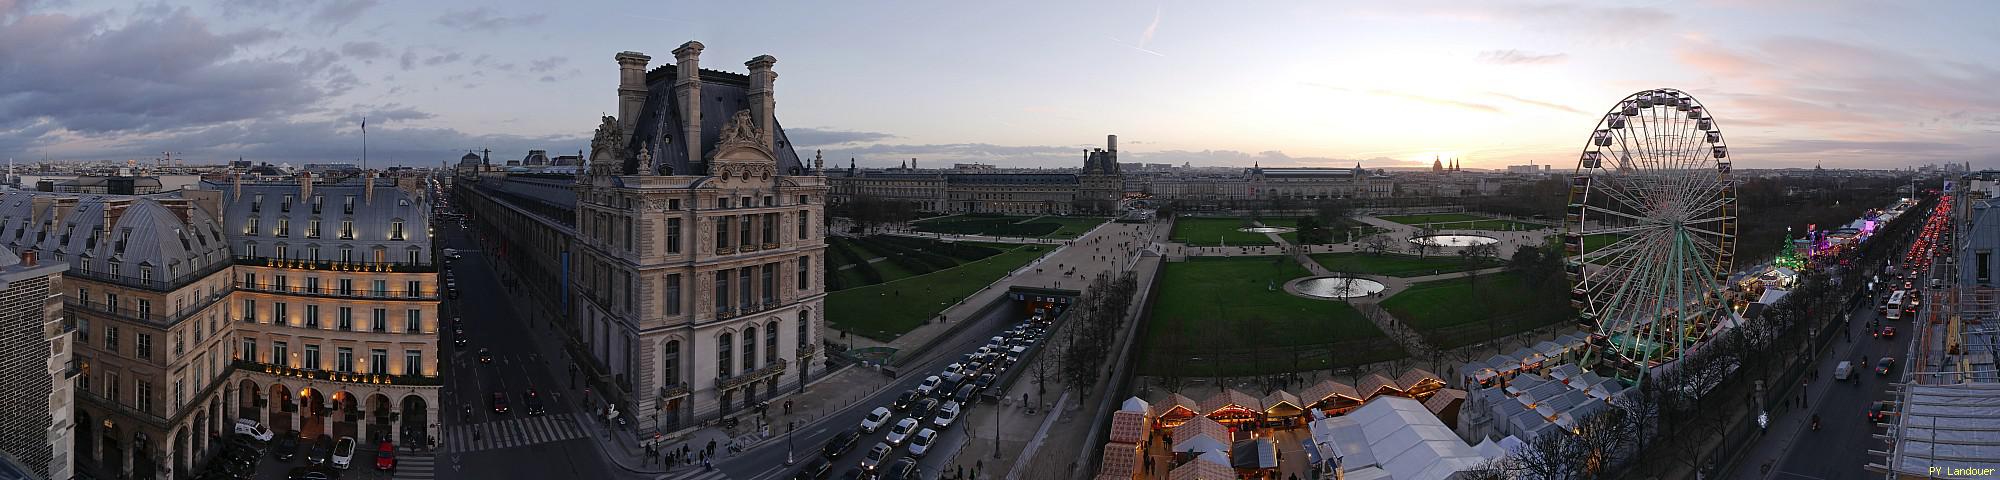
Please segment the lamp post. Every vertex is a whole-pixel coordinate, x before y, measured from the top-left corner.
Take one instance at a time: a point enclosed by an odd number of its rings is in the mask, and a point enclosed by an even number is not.
[[[1001,458],[1000,451],[998,425],[1000,410],[1002,409],[996,407],[994,410],[994,427],[993,429],[994,439],[993,458],[997,459]]]
[[[785,463],[786,466],[790,466],[795,464],[793,441],[793,431],[795,426],[793,421],[788,421],[787,434],[787,459]]]

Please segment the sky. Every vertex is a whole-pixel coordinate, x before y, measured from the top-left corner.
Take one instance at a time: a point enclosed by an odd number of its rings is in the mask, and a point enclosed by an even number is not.
[[[675,47],[691,39],[705,43],[704,68],[740,72],[754,55],[775,55],[777,115],[802,157],[822,149],[830,163],[888,167],[914,157],[926,167],[974,161],[1008,167],[1073,167],[1108,134],[1119,134],[1120,161],[1221,166],[1428,166],[1433,157],[1459,158],[1467,169],[1535,163],[1569,168],[1604,112],[1633,91],[1664,87],[1687,91],[1710,109],[1728,140],[1737,168],[1888,168],[1956,162],[2000,168],[2000,54],[2000,2],[1930,2],[1912,5],[1831,1],[1521,2],[1122,1],[924,2],[610,2],[214,0],[164,3],[0,0],[0,156],[20,161],[153,159],[167,152],[196,164],[243,159],[290,164],[354,161],[361,156],[360,121],[367,117],[370,165],[438,165],[473,149],[491,149],[496,160],[519,159],[531,148],[570,153],[585,148],[599,115],[616,113],[617,51],[639,51],[667,64]]]

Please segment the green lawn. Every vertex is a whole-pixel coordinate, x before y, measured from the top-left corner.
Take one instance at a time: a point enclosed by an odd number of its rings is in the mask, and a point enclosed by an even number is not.
[[[1234,218],[1183,217],[1176,220],[1170,240],[1193,246],[1245,246],[1276,245],[1266,234],[1239,231],[1245,224],[1245,220]],[[1295,227],[1296,223],[1295,219],[1284,219],[1272,218],[1260,220],[1267,226],[1282,227]]]
[[[921,220],[913,223],[911,228],[917,231],[953,234],[1053,238],[1075,238],[1109,219],[1104,217],[1024,216],[988,214],[962,214]]]
[[[1008,272],[1020,267],[1047,253],[1051,248],[1041,245],[1009,245],[1013,249],[989,257],[950,268],[879,284],[849,288],[828,294],[826,304],[828,320],[832,327],[876,340],[889,341],[918,326],[953,304],[1000,279]]]
[[[1469,263],[1455,255],[1434,255],[1427,257],[1389,253],[1378,255],[1357,252],[1343,253],[1313,254],[1312,259],[1332,271],[1402,277],[1414,277],[1504,265],[1500,260],[1488,258],[1475,258]]]
[[[878,235],[863,238],[829,237],[828,273],[830,277],[829,290],[837,290],[893,281],[934,271],[981,259],[1019,246],[1015,244],[990,244],[974,242],[948,242],[930,239]],[[871,272],[877,278],[870,278]]]
[[[1409,225],[1423,226],[1428,225],[1436,229],[1465,230],[1518,231],[1553,228],[1549,226],[1509,220],[1494,219],[1476,215],[1460,213],[1441,213],[1437,214],[1397,215],[1377,217],[1384,220]]]
[[[1343,221],[1341,226],[1334,229],[1332,237],[1332,243],[1339,244],[1366,237],[1373,234],[1386,231],[1381,228],[1372,226],[1357,220],[1348,219]],[[1297,231],[1279,234],[1285,241],[1295,245],[1299,244]]]
[[[1369,321],[1343,302],[1301,298],[1282,291],[1284,282],[1310,274],[1289,257],[1267,256],[1263,257],[1196,257],[1164,265],[1158,289],[1151,294],[1153,304],[1142,345],[1150,359],[1142,369],[1157,373],[1163,370],[1198,369],[1203,376],[1218,370],[1226,376],[1293,371],[1295,363],[1304,369],[1325,368],[1326,349],[1334,349],[1337,364],[1357,364],[1404,356],[1403,352]],[[1192,357],[1201,357],[1214,365],[1185,365]]]
[[[1558,289],[1532,290],[1524,275],[1516,271],[1477,276],[1476,279],[1456,278],[1419,283],[1383,301],[1381,305],[1407,326],[1418,331],[1433,346],[1446,349],[1472,344],[1565,320],[1571,317]],[[1558,298],[1535,298],[1537,295],[1553,295]]]

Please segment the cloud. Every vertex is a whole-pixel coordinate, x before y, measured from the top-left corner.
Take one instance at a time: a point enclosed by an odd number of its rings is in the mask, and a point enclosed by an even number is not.
[[[529,71],[537,73],[547,73],[569,62],[569,58],[557,56],[552,56],[544,58],[531,60],[529,64]]]
[[[463,59],[463,54],[459,52],[447,52],[441,54],[428,57],[423,60],[424,66],[435,66],[457,62]]]
[[[399,104],[392,103],[380,106],[358,105],[350,108],[347,113],[340,116],[344,118],[366,118],[372,123],[388,124],[393,122],[411,120],[422,120],[434,118],[433,114]]]
[[[537,25],[547,17],[541,14],[532,14],[513,16],[505,16],[497,14],[491,8],[481,7],[476,9],[451,11],[437,18],[436,24],[467,31],[490,31]]]
[[[310,111],[325,99],[345,91],[356,82],[352,73],[336,63],[338,56],[328,51],[293,49],[258,57],[247,52],[280,34],[267,28],[218,33],[183,9],[160,9],[113,23],[107,14],[82,15],[48,14],[25,16],[0,25],[0,97],[0,131],[47,120],[70,132],[88,134],[171,129]]]
[[[341,28],[358,18],[367,10],[378,4],[377,0],[333,0],[320,3],[320,7],[310,18],[314,25],[327,28],[329,32],[336,32]]]
[[[407,49],[407,47],[399,59],[399,64],[402,70],[408,71],[413,69],[418,61],[418,57],[414,51],[414,49]]]
[[[1379,89],[1369,91],[1370,94],[1404,99],[1423,103],[1495,113],[1500,113],[1501,109],[1492,105],[1458,100],[1438,98]]]
[[[1145,49],[1153,39],[1159,26],[1162,16],[1162,12],[1161,8],[1156,6],[1156,10],[1152,20],[1143,31],[1137,45],[1138,48]]]
[[[1567,53],[1537,54],[1510,49],[1508,50],[1493,50],[1483,51],[1478,54],[1477,59],[1483,62],[1507,65],[1526,65],[1562,63],[1567,60]]]
[[[1487,92],[1488,95],[1530,105],[1571,113],[1584,114],[1584,111],[1571,107],[1563,105],[1542,101],[1524,98],[1496,92]]]
[[[340,52],[344,55],[363,60],[372,60],[387,57],[390,53],[390,48],[380,42],[366,41],[364,42],[348,42],[342,45]]]
[[[794,145],[798,145],[802,147],[821,147],[839,145],[845,145],[880,141],[896,137],[886,133],[838,130],[806,127],[784,128],[786,135]]]

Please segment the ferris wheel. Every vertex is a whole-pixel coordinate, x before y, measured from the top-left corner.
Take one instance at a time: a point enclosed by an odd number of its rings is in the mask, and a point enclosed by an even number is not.
[[[1736,242],[1737,206],[1727,147],[1711,113],[1689,94],[1673,89],[1652,89],[1628,95],[1602,116],[1585,145],[1572,179],[1565,225],[1566,272],[1572,283],[1571,300],[1581,324],[1592,330],[1591,356],[1623,378],[1636,381],[1653,368],[1680,358],[1731,312],[1723,294]]]

